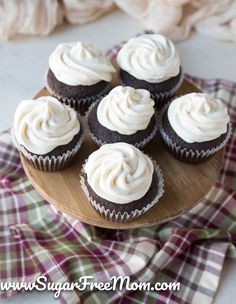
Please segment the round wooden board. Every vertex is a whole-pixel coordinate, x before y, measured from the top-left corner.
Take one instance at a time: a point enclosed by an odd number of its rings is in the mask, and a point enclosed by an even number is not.
[[[22,164],[27,175],[32,184],[45,200],[53,204],[60,210],[86,223],[96,226],[113,229],[123,229],[145,227],[166,222],[186,212],[195,206],[198,202],[209,190],[214,184],[217,177],[223,156],[223,150],[220,151],[204,163],[195,165],[185,164],[172,157],[167,151],[158,134],[144,149],[144,152],[150,155],[157,161],[161,168],[165,179],[165,193],[158,203],[147,212],[135,220],[128,223],[115,223],[107,221],[95,211],[88,201],[80,186],[80,180],[79,178],[81,166],[90,153],[97,149],[95,145],[87,135],[76,158],[68,168],[62,171],[50,173],[41,172],[32,167],[21,157]],[[178,93],[179,94],[184,94],[199,90],[185,80]],[[43,89],[37,96],[48,95],[47,89]]]

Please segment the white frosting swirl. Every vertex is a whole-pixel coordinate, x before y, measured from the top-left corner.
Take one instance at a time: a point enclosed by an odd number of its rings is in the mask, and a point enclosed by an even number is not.
[[[68,85],[74,86],[79,85],[92,85],[97,83],[103,80],[109,82],[112,80],[112,74],[116,71],[108,58],[99,51],[90,45],[80,42],[72,42],[58,45],[52,53],[49,58],[49,66],[56,78],[60,81]]]
[[[13,127],[15,137],[18,144],[23,146],[30,152],[41,155],[47,154],[55,148],[59,146],[68,144],[80,130],[80,123],[74,110],[68,106],[59,102],[56,98],[49,96],[44,96],[34,100],[23,100],[18,106],[15,113]]]
[[[213,98],[207,94],[203,93],[191,93],[180,97],[174,100],[170,105],[168,109],[168,117],[170,124],[179,137],[183,139],[186,143],[203,142],[210,141],[216,139],[221,135],[227,132],[227,126],[229,122],[229,117],[227,109],[223,104],[221,100]]]
[[[161,35],[155,34],[148,34],[137,37],[130,39],[121,49],[118,54],[117,59],[119,66],[137,79],[144,80],[151,83],[157,83],[162,82],[166,80],[179,74],[180,70],[180,61],[178,53],[172,41],[168,39]]]
[[[143,130],[146,129],[154,113],[154,101],[150,98],[150,94],[147,90],[141,89],[135,89],[128,86],[124,87],[122,86],[118,86],[111,90],[109,94],[102,99],[98,106],[97,111],[97,117],[100,124],[109,129],[125,135],[130,135],[135,133],[139,130]]]
[[[111,202],[119,204],[124,204],[132,202],[141,198],[146,194],[149,189],[152,182],[154,167],[152,162],[149,157],[133,146],[125,143],[116,143],[114,144],[110,144],[104,145],[99,149],[90,155],[84,169],[87,176],[88,183],[95,193],[99,196]]]

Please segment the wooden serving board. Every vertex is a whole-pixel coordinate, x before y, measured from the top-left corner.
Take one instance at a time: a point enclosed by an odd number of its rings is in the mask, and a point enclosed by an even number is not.
[[[27,175],[32,184],[42,197],[54,205],[60,210],[86,223],[96,226],[114,229],[123,229],[145,227],[166,222],[186,212],[195,206],[214,184],[217,177],[223,156],[223,150],[220,151],[207,161],[196,165],[185,164],[177,160],[168,153],[161,139],[159,134],[142,150],[154,158],[160,166],[164,175],[165,189],[165,193],[158,203],[147,212],[138,218],[128,223],[115,223],[107,221],[95,211],[88,201],[80,186],[80,180],[79,178],[81,167],[88,155],[98,148],[87,135],[76,158],[68,168],[62,171],[47,173],[36,170],[32,167],[21,157],[22,164]],[[185,80],[178,93],[179,95],[198,91],[198,89]],[[36,97],[48,95],[47,89],[43,89]]]

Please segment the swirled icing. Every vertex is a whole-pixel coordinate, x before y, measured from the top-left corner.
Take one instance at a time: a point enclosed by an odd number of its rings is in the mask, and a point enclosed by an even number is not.
[[[179,74],[180,70],[180,59],[177,51],[172,41],[161,35],[155,34],[147,34],[130,39],[121,49],[118,54],[117,59],[119,66],[124,70],[138,79],[146,81],[152,83],[157,83],[162,82],[166,80]]]
[[[69,43],[59,44],[49,57],[49,66],[55,76],[59,81],[71,86],[84,85],[92,85],[97,83],[103,80],[109,82],[112,80],[112,74],[115,70],[109,59],[105,56],[99,51],[90,45],[80,42],[73,42]]]
[[[87,178],[88,183],[95,193],[99,196],[111,202],[119,204],[124,204],[132,202],[141,198],[146,194],[150,187],[152,180],[154,169],[153,163],[149,157],[133,146],[125,143],[117,143],[113,144],[108,144],[104,145],[89,156],[84,168]]]
[[[55,148],[59,146],[68,144],[80,130],[80,123],[74,110],[68,106],[59,102],[56,98],[49,96],[44,96],[34,100],[25,100],[20,103],[17,108],[14,117],[13,129],[15,138],[18,144],[24,146],[29,151],[36,154],[41,155],[47,154]]]
[[[125,135],[130,135],[136,133],[137,131],[146,129],[154,113],[154,101],[150,98],[150,94],[147,90],[141,89],[135,89],[128,86],[124,87],[118,86],[111,90],[109,94],[102,99],[98,106],[97,111],[97,117],[100,124],[109,129]]]
[[[170,124],[179,137],[185,141],[189,143],[210,141],[215,139],[227,132],[227,127],[230,119],[228,113],[227,108],[223,104],[221,100],[213,98],[207,94],[203,93],[191,93],[180,97],[174,100],[170,105],[168,109],[168,117]]]

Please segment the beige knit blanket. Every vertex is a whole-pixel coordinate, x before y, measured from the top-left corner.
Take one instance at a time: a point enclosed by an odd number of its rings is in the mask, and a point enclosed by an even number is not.
[[[55,27],[66,20],[71,23],[76,24],[81,24],[92,21],[118,7],[131,16],[139,20],[144,24],[145,28],[164,34],[176,41],[187,39],[193,29],[202,34],[219,39],[236,42],[236,0],[0,0],[0,39],[5,40],[10,39],[18,34],[47,35],[52,32]]]

